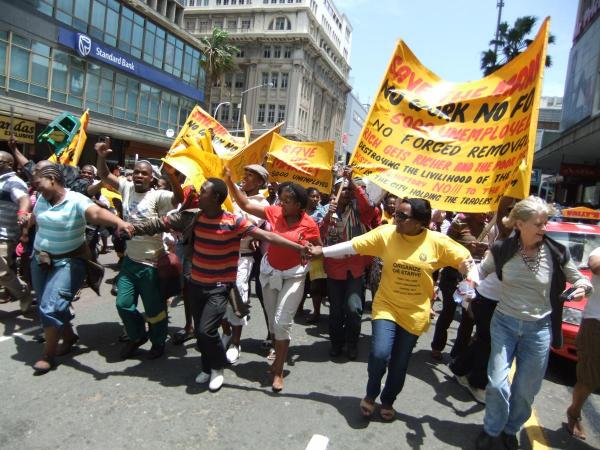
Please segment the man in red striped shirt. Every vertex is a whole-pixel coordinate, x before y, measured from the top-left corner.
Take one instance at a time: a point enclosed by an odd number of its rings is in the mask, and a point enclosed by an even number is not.
[[[225,351],[218,332],[219,325],[223,319],[231,290],[235,288],[241,238],[248,235],[271,244],[287,247],[302,252],[306,251],[302,245],[256,227],[243,217],[224,211],[221,206],[227,196],[227,187],[221,179],[209,178],[201,187],[198,202],[199,210],[191,210],[176,212],[161,219],[152,219],[134,225],[136,234],[153,234],[168,230],[182,231],[193,236],[191,252],[192,269],[190,277],[192,310],[198,342],[201,353],[202,371],[195,380],[201,384],[209,383],[209,391],[218,391],[223,384],[223,370],[226,360]]]

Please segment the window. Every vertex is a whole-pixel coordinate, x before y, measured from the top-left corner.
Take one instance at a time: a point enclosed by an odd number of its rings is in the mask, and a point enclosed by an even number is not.
[[[6,70],[6,57],[8,50],[8,32],[4,31],[0,31],[0,87],[6,87],[6,76],[5,78]]]
[[[215,113],[216,109],[217,111],[218,103],[211,103],[211,114],[214,118]]]
[[[241,29],[244,30],[249,30],[251,25],[251,20],[249,19],[242,19],[241,24]]]
[[[245,55],[245,50],[241,49],[238,53],[237,51],[236,57],[243,58]]]
[[[68,25],[80,31],[87,32],[87,26],[89,19],[89,11],[90,5],[89,1],[60,0],[56,2],[55,14],[55,18],[59,21]]]
[[[272,73],[271,76],[271,87],[276,88],[278,87],[278,73]]]
[[[213,21],[213,28],[217,28],[223,30],[224,19],[216,19],[214,20]]]
[[[291,30],[291,22],[286,17],[282,16],[278,17],[277,17],[272,21],[270,23],[268,29],[271,30],[275,29],[276,30]]]
[[[287,59],[291,58],[292,48],[290,47],[285,47],[284,52],[284,58],[288,58]]]
[[[237,28],[237,19],[230,19],[228,20],[227,21],[227,30],[230,31],[235,31]]]
[[[118,48],[138,58],[141,58],[143,42],[144,22],[144,18],[126,7],[122,7],[121,18],[121,24],[119,32]]]
[[[221,5],[222,1],[220,0],[216,0],[216,5],[219,6]]]
[[[89,28],[89,34],[93,37],[103,41],[110,46],[117,47],[117,33],[119,21],[120,9],[120,4],[114,0],[93,0],[92,6],[91,25]],[[80,1],[76,3],[87,3]]]
[[[240,110],[240,106],[238,103],[234,103],[232,106],[232,122],[236,122],[237,123],[239,119]]]
[[[86,107],[93,111],[109,115],[112,115],[113,95],[113,85],[114,73],[112,70],[92,64],[88,64],[86,95]]]
[[[257,121],[260,123],[264,123],[265,119],[265,104],[259,104],[258,107]]]
[[[288,85],[289,75],[288,73],[282,73],[281,76],[281,88],[283,89],[287,89]]]
[[[185,19],[185,27],[186,31],[191,32],[193,33],[195,30],[196,19]]]
[[[52,6],[53,0],[38,0],[35,4],[35,8],[39,11],[46,15],[51,16],[52,14]]]
[[[169,73],[180,78],[183,64],[184,43],[170,34],[168,34],[166,43],[164,60],[164,70]]]
[[[226,74],[225,77],[225,87],[227,88],[231,88],[232,86],[232,78],[233,78],[232,74]]]
[[[160,90],[144,83],[140,83],[139,112],[139,123],[153,127],[158,128],[159,109],[160,99]]]
[[[263,50],[263,57],[266,58],[270,58],[271,56],[271,47],[269,46],[265,46]]]
[[[278,108],[278,112],[277,123],[282,122],[285,120],[285,116],[286,106],[284,105],[279,105]]]
[[[280,58],[281,56],[281,46],[274,46],[273,49],[273,57],[276,58]]]
[[[9,90],[17,91],[44,98],[48,96],[48,75],[49,67],[50,47],[44,44],[21,37],[13,34],[10,59]],[[5,65],[8,43],[1,40],[8,39],[8,34],[4,32],[0,37],[0,81],[0,85],[5,85]]]
[[[204,20],[200,19],[198,23],[198,32],[203,33],[209,32],[210,30],[210,24],[208,20]]]
[[[245,83],[245,74],[243,73],[237,73],[235,77],[235,88],[237,89],[241,89],[244,87]]]
[[[270,123],[274,123],[275,121],[275,105],[271,104],[269,104],[268,107],[268,114],[267,121]]]
[[[228,122],[229,121],[230,111],[230,104],[223,104],[220,109],[219,111],[220,113],[220,120],[224,122]]]
[[[269,81],[269,73],[267,72],[262,72],[262,85],[268,85]]]

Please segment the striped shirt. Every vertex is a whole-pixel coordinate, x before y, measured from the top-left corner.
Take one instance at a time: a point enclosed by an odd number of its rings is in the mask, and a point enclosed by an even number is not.
[[[13,171],[0,175],[0,240],[5,241],[9,240],[16,241],[19,237],[19,228],[17,221],[18,202],[21,197],[29,195],[25,182],[18,177]]]
[[[47,252],[51,254],[58,255],[70,252],[81,246],[85,241],[85,229],[86,225],[85,212],[94,203],[84,195],[71,191],[67,191],[62,202],[52,206],[41,195],[38,199],[33,211],[37,225],[37,231],[34,243],[35,250]]]
[[[208,218],[204,214],[200,214],[194,227],[194,250],[192,258],[192,265],[191,278],[194,282],[206,284],[214,284],[218,282],[229,283],[234,283],[236,279],[240,245],[240,239],[255,228],[246,218],[225,211],[215,218]]]

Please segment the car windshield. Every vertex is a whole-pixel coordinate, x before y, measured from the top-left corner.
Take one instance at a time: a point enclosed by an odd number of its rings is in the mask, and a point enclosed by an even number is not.
[[[588,264],[589,254],[596,248],[600,247],[600,235],[580,233],[562,232],[553,231],[547,233],[548,236],[566,246],[569,250],[574,263],[579,268],[587,268]]]

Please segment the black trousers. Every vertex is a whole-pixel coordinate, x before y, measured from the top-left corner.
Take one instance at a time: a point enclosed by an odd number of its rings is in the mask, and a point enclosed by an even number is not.
[[[447,267],[442,270],[439,283],[439,288],[442,294],[443,304],[443,308],[436,322],[435,331],[431,346],[433,350],[443,351],[447,341],[447,331],[454,318],[457,306],[457,303],[454,301],[453,296],[457,286],[462,277],[458,271],[450,267]],[[471,331],[464,328],[461,331],[459,327],[459,331],[465,335],[457,334],[457,340],[465,342],[464,346],[469,342]]]
[[[218,329],[224,317],[228,301],[228,297],[231,286],[227,284],[217,285],[203,285],[191,282],[190,287],[190,292],[192,315],[194,322],[198,344],[201,353],[202,371],[209,374],[213,370],[219,370],[224,368],[226,360],[225,351],[219,335]]]
[[[458,356],[450,366],[454,374],[461,376],[467,376],[470,384],[474,387],[481,389],[485,389],[487,382],[487,369],[490,352],[491,341],[490,330],[490,324],[497,302],[486,298],[477,293],[477,297],[472,301],[471,306],[473,312],[475,325],[476,329],[474,338],[467,347],[465,351]]]

